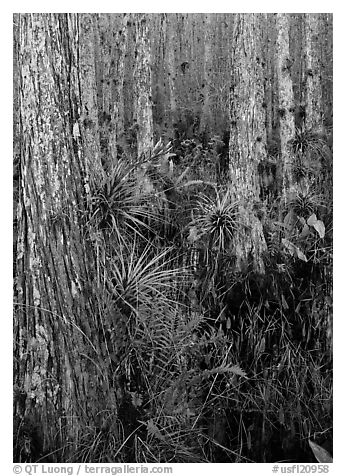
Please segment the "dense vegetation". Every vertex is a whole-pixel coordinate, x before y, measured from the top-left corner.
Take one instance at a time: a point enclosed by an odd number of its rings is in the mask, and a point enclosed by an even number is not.
[[[15,407],[14,457],[16,461],[111,462],[263,462],[281,461],[315,462],[309,439],[332,451],[332,139],[331,110],[326,111],[322,124],[309,126],[302,117],[300,104],[295,107],[294,135],[288,143],[294,186],[285,188],[281,162],[282,139],[275,128],[268,139],[266,158],[257,164],[259,191],[253,202],[254,215],[262,228],[266,246],[262,254],[263,266],[259,268],[256,257],[250,249],[247,261],[239,259],[238,239],[246,236],[251,225],[244,200],[235,196],[231,175],[230,119],[225,112],[224,124],[202,127],[203,107],[197,110],[178,108],[169,127],[164,126],[164,115],[158,116],[158,99],[154,109],[154,133],[157,143],[143,154],[137,154],[136,128],[126,127],[117,147],[117,157],[104,164],[111,147],[103,135],[103,168],[92,174],[74,208],[85,262],[90,264],[84,282],[72,281],[71,295],[82,293],[87,314],[77,317],[43,307],[35,294],[25,302],[18,297],[22,268],[18,268],[24,248],[20,236],[28,232],[21,215],[25,206],[25,191],[18,190],[20,206],[17,243],[15,322],[29,322],[29,307],[36,307],[36,330],[28,344],[28,352],[39,353],[38,366],[56,358],[57,366],[71,368],[75,358],[84,363],[74,370],[75,379],[83,383],[83,410],[79,416],[81,423],[72,441],[68,439],[67,420],[75,418],[73,413],[60,415],[60,429],[48,437],[43,428],[45,419],[29,409],[39,404],[39,393],[32,383],[36,400],[28,394],[23,382],[15,381]],[[57,213],[49,215],[49,229],[54,241],[60,230],[67,241],[74,231],[68,205],[64,204]],[[44,357],[47,335],[64,344],[68,356],[65,362],[51,348]],[[23,177],[25,151],[21,150],[21,158],[15,163]],[[87,141],[82,133],[73,128],[73,139]],[[85,350],[77,356],[74,342],[82,342]],[[51,333],[45,329],[43,315],[53,323]],[[72,268],[76,265],[75,250],[71,244]],[[20,375],[20,360],[17,350],[15,368]],[[19,323],[15,335],[15,343],[21,339]],[[274,127],[279,128],[280,111],[276,105],[277,122]],[[40,371],[35,367],[31,374],[37,377]]]

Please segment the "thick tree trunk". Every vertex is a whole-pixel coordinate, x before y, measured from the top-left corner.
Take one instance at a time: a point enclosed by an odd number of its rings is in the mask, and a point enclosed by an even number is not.
[[[19,53],[21,137],[19,219],[15,288],[14,340],[15,364],[15,426],[17,438],[23,426],[30,427],[38,436],[35,446],[35,454],[26,454],[26,460],[34,460],[53,449],[60,448],[51,458],[62,461],[74,452],[81,430],[90,424],[102,424],[101,410],[115,411],[114,389],[110,390],[106,363],[98,337],[102,327],[93,303],[94,272],[95,262],[92,250],[84,240],[86,199],[89,191],[89,176],[101,168],[100,158],[93,134],[97,118],[95,110],[95,87],[86,37],[90,35],[91,24],[90,17],[84,17],[82,25],[78,15],[24,14],[20,16],[20,49]]]
[[[138,157],[145,156],[149,153],[153,146],[153,127],[152,104],[151,64],[151,59],[149,35],[149,16],[142,14],[135,14],[136,40],[136,55],[134,76],[135,88],[135,117],[137,125],[137,153]]]
[[[295,135],[294,108],[294,99],[291,75],[292,60],[289,51],[289,16],[286,14],[277,14],[277,61],[276,63],[278,82],[279,116],[280,133],[281,155],[281,161],[280,168],[282,168],[283,185],[283,192],[285,198],[293,183],[293,175],[292,171],[293,163],[292,141]]]
[[[235,20],[232,54],[232,68],[230,106],[230,180],[234,198],[239,201],[244,221],[244,226],[236,238],[238,265],[247,264],[251,255],[254,267],[257,271],[264,272],[262,255],[266,248],[262,226],[254,211],[253,203],[259,200],[259,186],[258,165],[266,156],[266,140],[263,77],[263,67],[257,39],[258,31],[258,17],[253,14],[237,14]]]

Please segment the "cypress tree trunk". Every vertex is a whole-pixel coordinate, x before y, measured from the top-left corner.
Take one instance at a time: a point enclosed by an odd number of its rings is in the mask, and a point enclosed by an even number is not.
[[[235,19],[232,54],[232,67],[230,105],[230,182],[235,200],[239,200],[244,222],[244,226],[236,238],[237,258],[239,267],[248,263],[251,256],[255,271],[264,272],[262,255],[266,248],[262,226],[254,210],[254,203],[259,200],[259,186],[258,165],[266,156],[266,139],[265,122],[263,68],[258,41],[258,16],[253,14],[237,14]]]
[[[268,148],[269,153],[269,148],[270,142],[272,138],[273,118],[272,103],[272,91],[273,85],[272,70],[272,41],[272,32],[269,27],[270,15],[268,14],[264,14],[261,31],[262,35],[262,39],[263,57],[265,65],[264,74],[265,103],[266,105],[266,128]]]
[[[266,120],[267,136],[270,141],[268,144],[271,155],[276,157],[279,139],[279,128],[278,105],[279,101],[278,96],[278,81],[276,64],[275,60],[276,54],[276,33],[275,18],[273,14],[264,14],[259,18],[265,16],[265,21],[267,33],[267,47],[264,60],[266,64],[265,72],[266,112]]]
[[[102,160],[100,143],[98,139],[100,130],[99,123],[97,92],[97,79],[95,65],[96,48],[95,37],[96,18],[94,14],[83,14],[78,17],[72,16],[71,18],[77,22],[77,40],[78,42],[76,54],[79,54],[79,62],[75,64],[72,70],[76,84],[80,81],[79,85],[80,107],[78,103],[71,103],[71,107],[73,108],[78,119],[77,126],[74,122],[75,127],[74,132],[75,139],[78,140],[79,131],[79,127],[83,127],[84,134],[83,138],[85,142],[85,154],[87,154],[87,163],[93,164],[93,167],[98,169],[98,174],[102,173]],[[80,74],[78,77],[77,70]]]
[[[320,21],[321,25],[321,29],[319,37],[319,48],[321,52],[321,67],[322,85],[323,107],[325,122],[328,127],[332,126],[333,120],[333,14],[321,14]]]
[[[124,145],[124,103],[123,96],[125,51],[127,39],[127,30],[128,14],[99,14],[97,20],[98,35],[95,39],[97,48],[96,65],[98,100],[98,109],[100,142],[104,165],[108,168],[112,162],[111,157],[115,160],[118,152],[121,153]]]
[[[293,88],[295,104],[295,126],[301,130],[305,117],[305,107],[304,103],[305,99],[304,84],[304,38],[304,14],[289,14],[290,22],[289,40],[290,48],[290,55],[293,60],[291,71],[291,76],[293,84]]]
[[[227,132],[229,129],[229,89],[230,67],[230,55],[233,24],[233,16],[225,14],[215,14],[215,55],[216,59],[213,63],[213,77],[212,81],[213,103],[212,119],[215,129],[213,132],[219,134],[221,138],[225,141]]]
[[[136,41],[136,52],[134,76],[135,90],[135,117],[137,124],[137,153],[138,157],[145,155],[153,148],[153,127],[152,104],[151,66],[151,57],[149,35],[148,15],[140,14],[135,14]]]
[[[319,22],[319,14],[305,14],[305,91],[305,99],[306,109],[305,124],[308,129],[317,129],[321,130],[323,127],[322,88],[321,83],[321,63],[320,52],[317,47],[320,33]]]
[[[214,30],[213,19],[213,14],[205,14],[203,21],[204,31],[204,48],[205,46],[204,55],[203,71],[202,86],[203,101],[200,125],[200,133],[206,133],[207,137],[210,135],[211,117],[211,84],[212,78],[213,56],[212,45],[213,47],[213,34]]]
[[[291,74],[292,61],[290,57],[289,40],[289,16],[286,14],[277,14],[277,61],[276,63],[278,82],[279,115],[280,133],[281,155],[281,161],[280,168],[282,168],[283,186],[284,197],[286,197],[287,193],[291,188],[293,184],[293,179],[292,168],[293,164],[292,147],[290,143],[294,137],[295,133],[294,112],[294,101],[293,88]]]
[[[85,240],[85,209],[88,199],[90,176],[95,177],[101,169],[99,150],[93,133],[96,121],[94,76],[91,72],[91,51],[85,49],[92,30],[92,22],[89,16],[53,14],[21,14],[19,18],[20,123],[21,127],[20,185],[18,211],[18,233],[15,288],[14,338],[15,370],[15,447],[23,429],[31,435],[36,434],[35,444],[27,446],[15,458],[22,461],[33,461],[55,448],[61,449],[50,456],[53,461],[65,461],[75,450],[83,428],[102,424],[102,413],[107,405],[115,412],[115,392],[108,380],[106,360],[99,339],[100,324],[94,301],[95,273],[95,261],[93,251]]]
[[[177,70],[175,62],[175,44],[176,46],[175,37],[175,24],[174,20],[175,16],[172,14],[166,14],[167,35],[166,54],[166,59],[168,79],[169,101],[169,106],[168,119],[171,130],[172,138],[173,136],[173,123],[176,117],[177,110],[176,97],[176,78]]]

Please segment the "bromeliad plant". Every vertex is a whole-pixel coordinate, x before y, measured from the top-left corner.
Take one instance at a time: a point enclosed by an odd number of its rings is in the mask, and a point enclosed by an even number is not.
[[[318,213],[318,210],[326,207],[324,201],[321,195],[315,192],[314,188],[308,187],[304,187],[299,189],[290,195],[287,205],[289,209],[293,210],[298,216],[302,217],[307,218],[314,213]]]
[[[221,311],[220,306],[222,299],[223,278],[233,266],[235,258],[234,239],[243,225],[237,202],[233,201],[230,189],[222,190],[215,187],[214,192],[211,196],[200,194],[193,212],[193,218],[190,223],[188,240],[190,243],[191,261],[194,267],[200,303],[209,316],[217,314]]]
[[[320,131],[318,131],[304,127],[296,128],[295,135],[293,139],[290,143],[292,150],[295,154],[300,154],[305,155],[310,152],[316,154],[322,158],[325,153],[325,147],[327,140],[326,136]]]
[[[133,236],[134,233],[139,233],[143,237],[146,230],[150,229],[150,224],[153,220],[157,220],[157,215],[153,213],[148,205],[149,195],[140,191],[138,183],[139,164],[133,165],[126,163],[125,159],[120,159],[113,167],[110,173],[104,176],[103,180],[95,189],[91,198],[90,206],[91,210],[90,215],[90,222],[95,228],[104,230],[116,234],[121,241],[125,237]]]
[[[195,211],[197,216],[192,221],[190,225],[190,241],[196,241],[202,238],[206,238],[208,243],[208,248],[219,252],[223,252],[230,248],[232,239],[238,229],[241,225],[240,215],[237,202],[232,201],[230,189],[228,189],[224,192],[215,189],[215,196],[211,197],[203,194],[199,197]]]
[[[176,268],[173,266],[174,258],[172,255],[172,248],[166,249],[158,253],[152,246],[147,245],[142,252],[136,238],[131,245],[117,246],[111,259],[109,275],[110,279],[109,282],[116,304],[123,308],[128,315],[133,314],[137,316],[149,315],[158,304],[163,305],[169,309],[174,303],[174,296],[176,293],[178,281],[186,279],[188,274],[186,270],[182,268]]]
[[[321,189],[325,192],[323,182],[331,179],[332,155],[327,134],[323,131],[310,129],[304,127],[296,129],[295,137],[289,143],[293,157],[293,172],[295,179],[298,183],[306,182],[312,182],[318,184]]]

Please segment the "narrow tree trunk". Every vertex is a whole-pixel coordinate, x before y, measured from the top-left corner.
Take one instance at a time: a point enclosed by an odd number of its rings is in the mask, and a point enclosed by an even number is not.
[[[275,137],[273,132],[274,120],[274,108],[273,101],[274,97],[273,92],[276,86],[273,73],[273,62],[275,57],[274,52],[275,50],[274,45],[275,41],[273,33],[272,14],[263,14],[261,25],[262,35],[262,46],[264,66],[264,82],[265,98],[266,120],[266,130],[268,149],[268,153],[274,156],[275,154]]]
[[[124,102],[123,98],[124,70],[125,51],[127,38],[127,30],[128,14],[100,14],[98,17],[98,35],[95,41],[97,46],[99,45],[96,63],[98,94],[99,126],[100,143],[104,162],[108,168],[111,166],[112,161],[116,160],[119,151],[119,155],[123,149],[124,137]]]
[[[278,153],[279,137],[278,96],[278,81],[276,64],[275,60],[276,52],[276,37],[275,35],[276,31],[274,14],[264,14],[267,31],[267,41],[268,41],[265,61],[267,65],[265,72],[267,85],[266,92],[266,96],[267,136],[270,141],[270,152],[272,156],[276,156]]]
[[[320,19],[321,25],[321,33],[319,38],[319,42],[321,53],[321,63],[322,85],[323,109],[325,116],[325,123],[330,129],[333,123],[333,18],[332,14],[322,14]]]
[[[266,156],[266,140],[263,79],[263,67],[257,38],[258,32],[258,17],[253,14],[237,14],[235,20],[232,54],[232,69],[230,103],[230,180],[234,198],[240,202],[244,224],[243,228],[236,238],[238,265],[247,264],[251,255],[255,269],[260,272],[264,271],[262,255],[266,247],[261,224],[254,211],[254,202],[259,201],[259,188],[258,165]]]
[[[169,93],[169,115],[171,119],[170,124],[173,128],[172,120],[176,119],[176,111],[177,107],[176,102],[176,79],[177,69],[175,61],[175,47],[176,43],[175,38],[175,31],[174,14],[166,14],[167,30],[167,59],[166,59],[168,79]]]
[[[151,35],[151,45],[150,45],[152,60],[152,81],[153,103],[153,113],[154,135],[155,140],[161,137],[166,138],[171,137],[172,125],[171,116],[168,112],[169,94],[167,68],[167,14],[161,13],[151,15],[151,30],[158,34]]]
[[[216,60],[213,65],[213,78],[211,83],[213,95],[213,103],[212,122],[214,126],[213,132],[217,134],[224,140],[229,129],[229,89],[230,67],[230,55],[233,24],[233,16],[226,14],[216,14],[215,25],[216,32],[215,35],[215,53]]]
[[[321,130],[323,126],[322,89],[321,84],[321,64],[320,53],[316,47],[317,46],[320,32],[319,25],[319,14],[309,14],[305,14],[305,97],[306,111],[305,124],[308,129]]]
[[[139,158],[143,155],[147,155],[153,146],[153,127],[152,104],[151,66],[151,57],[149,35],[148,15],[140,14],[135,14],[136,40],[136,56],[134,76],[135,88],[135,117],[137,125],[137,154]]]
[[[98,175],[102,174],[102,158],[99,138],[99,121],[97,91],[97,82],[95,64],[96,49],[95,40],[95,34],[96,18],[94,14],[84,14],[79,17],[71,16],[71,21],[79,22],[75,28],[79,28],[77,32],[79,44],[78,49],[80,55],[79,62],[71,72],[74,81],[78,84],[77,67],[80,67],[80,75],[79,92],[81,100],[80,112],[78,109],[78,103],[72,105],[78,118],[78,123],[74,123],[74,138],[78,141],[79,133],[78,124],[83,128],[86,144],[87,164],[94,164],[95,168],[98,167]]]
[[[207,13],[203,21],[204,31],[204,59],[203,68],[202,89],[203,101],[200,125],[200,132],[203,133],[207,132],[209,130],[210,135],[211,117],[211,99],[210,94],[212,77],[213,55],[212,47],[213,43],[213,31],[214,31],[212,19],[214,14]]]
[[[279,116],[280,133],[281,155],[281,161],[280,168],[282,168],[283,186],[283,193],[285,198],[293,183],[293,177],[292,168],[293,164],[292,147],[292,141],[295,134],[294,111],[294,101],[293,88],[291,76],[292,60],[289,51],[289,16],[286,14],[277,14],[277,61],[276,63],[278,82]]]
[[[303,23],[304,21],[303,14],[291,14],[290,16],[290,33],[289,31],[290,55],[293,60],[291,71],[291,76],[293,84],[293,88],[295,104],[295,127],[301,130],[305,116],[305,109],[304,102],[305,98],[304,87],[304,60]]]

